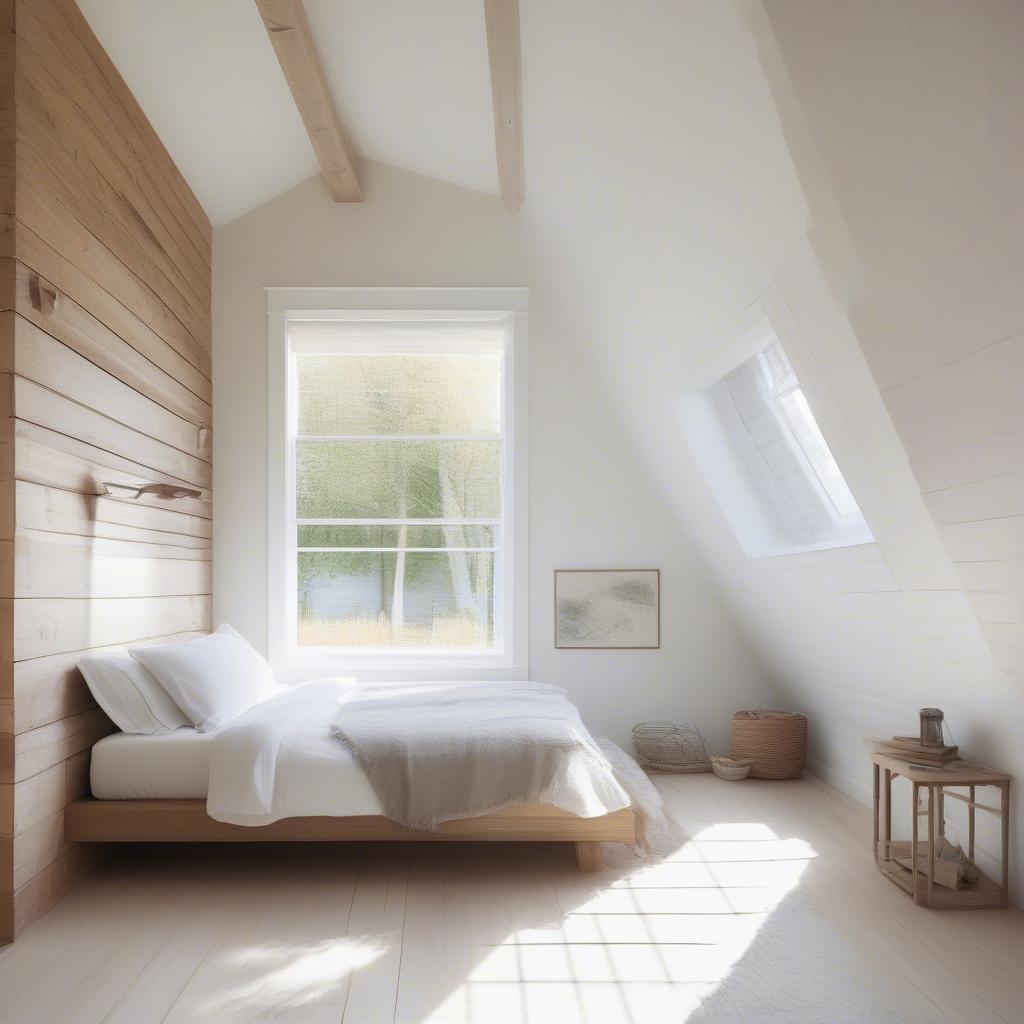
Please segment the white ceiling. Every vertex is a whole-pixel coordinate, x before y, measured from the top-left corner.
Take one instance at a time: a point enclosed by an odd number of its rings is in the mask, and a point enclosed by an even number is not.
[[[253,0],[78,0],[81,9],[215,226],[228,222],[315,174],[319,167]],[[341,117],[362,156],[484,192],[498,195],[483,0],[306,0],[306,10]]]
[[[483,0],[306,0],[307,13],[340,114],[362,156],[480,191],[499,195]]]

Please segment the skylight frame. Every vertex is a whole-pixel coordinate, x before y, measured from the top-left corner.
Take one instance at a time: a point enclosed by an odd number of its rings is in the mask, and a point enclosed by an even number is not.
[[[716,355],[687,379],[680,404],[680,419],[694,456],[744,555],[754,563],[779,564],[777,560],[843,548],[857,548],[878,545],[889,562],[892,554],[872,514],[879,492],[815,359],[795,325],[778,290],[773,287],[720,335]],[[830,535],[800,541],[779,528],[774,509],[765,510],[765,497],[748,465],[732,444],[730,432],[723,427],[708,396],[716,384],[777,341],[785,355],[822,438],[864,519],[847,530],[838,524]]]

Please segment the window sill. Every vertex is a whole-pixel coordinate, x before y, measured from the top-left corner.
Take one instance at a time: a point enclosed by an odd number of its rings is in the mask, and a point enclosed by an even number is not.
[[[860,539],[828,542],[781,549],[747,556],[754,570],[771,570],[781,568],[793,568],[802,565],[810,566],[875,560],[880,550],[877,542],[873,539]]]

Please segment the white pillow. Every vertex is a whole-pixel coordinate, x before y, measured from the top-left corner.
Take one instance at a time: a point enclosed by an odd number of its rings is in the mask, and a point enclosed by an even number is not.
[[[174,644],[130,648],[131,654],[151,672],[194,725],[201,731],[211,731],[229,722],[257,704],[278,693],[283,689],[274,679],[270,667],[258,652],[228,626],[222,626],[216,632],[201,638]]]
[[[126,650],[86,654],[77,663],[96,702],[120,730],[127,733],[152,734],[170,731],[192,724],[152,674]]]

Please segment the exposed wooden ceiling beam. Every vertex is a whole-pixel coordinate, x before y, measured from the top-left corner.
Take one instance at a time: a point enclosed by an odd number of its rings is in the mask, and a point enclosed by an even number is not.
[[[515,214],[521,206],[525,196],[522,115],[520,39],[518,0],[484,0],[485,15],[495,129],[496,154],[501,193],[509,209]]]
[[[256,0],[257,6],[316,153],[327,188],[336,202],[362,201],[363,194],[357,171],[357,155],[338,115],[315,48],[301,0]]]

